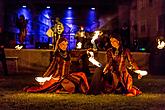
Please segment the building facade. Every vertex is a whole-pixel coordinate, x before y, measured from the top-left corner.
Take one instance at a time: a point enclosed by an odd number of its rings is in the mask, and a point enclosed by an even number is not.
[[[133,0],[131,5],[130,12],[130,26],[131,42],[132,42],[137,39],[139,39],[147,45],[151,45],[152,41],[156,38],[157,34],[161,34],[163,37],[165,34],[165,0]],[[150,41],[150,44],[147,43]]]

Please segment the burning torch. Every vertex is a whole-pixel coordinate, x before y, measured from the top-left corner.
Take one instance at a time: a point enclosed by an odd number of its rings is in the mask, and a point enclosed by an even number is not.
[[[134,71],[132,72],[134,72],[141,75],[142,76],[144,76],[148,74],[148,72],[144,70],[134,70],[132,66],[128,67],[127,68],[129,69]]]
[[[97,48],[95,42],[96,38],[97,40],[100,34],[101,35],[104,33],[100,31],[96,31],[95,30],[94,35],[92,38],[91,43],[93,44],[93,48],[96,49]]]
[[[35,77],[35,80],[41,85],[42,85],[47,81],[51,80],[52,77],[53,79],[58,81],[60,79],[58,78],[53,78],[52,75],[48,77]]]
[[[140,74],[142,76],[144,76],[148,74],[147,71],[143,70],[136,70],[133,72]]]
[[[94,56],[94,52],[90,50],[87,50],[87,53],[89,57],[88,59],[90,62],[98,67],[102,67],[102,64],[96,60],[95,60]]]
[[[97,40],[100,33],[100,31],[96,31],[95,30],[94,35],[92,38],[91,43],[94,44],[94,40],[95,42],[96,38]]]
[[[163,49],[165,47],[165,43],[162,39],[162,42],[159,38],[157,42],[158,43],[157,48],[159,49]]]
[[[82,43],[80,42],[78,42],[76,47],[77,49],[81,49],[82,45]]]
[[[102,67],[102,64],[96,60],[95,60],[94,56],[94,52],[90,50],[87,50],[87,53],[89,57],[88,59],[90,62],[98,67]],[[144,76],[148,74],[148,72],[144,70],[134,70],[134,72],[141,75],[142,76]],[[107,73],[106,71],[105,73]],[[130,69],[130,68],[129,67],[129,69]],[[103,71],[104,71],[104,70],[103,69]]]

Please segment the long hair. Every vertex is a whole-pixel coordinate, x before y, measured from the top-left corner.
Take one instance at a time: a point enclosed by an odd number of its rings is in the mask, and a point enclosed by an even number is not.
[[[66,41],[67,41],[67,39],[63,37],[60,37],[58,42],[58,46],[61,42]]]
[[[121,55],[123,51],[122,41],[120,35],[116,33],[112,33],[111,35],[110,33],[109,40],[112,38],[114,38],[118,40],[119,42],[119,46],[120,44],[118,51],[119,51],[119,55]],[[112,46],[113,53],[116,51],[116,50],[117,49]]]
[[[61,37],[56,41],[55,51],[54,49],[54,54],[60,51],[62,52],[62,51],[59,46],[60,43],[64,41],[69,41],[65,38]]]
[[[57,49],[58,51],[59,47],[59,44],[63,41],[68,41],[66,38],[62,37],[61,37],[57,39],[54,51],[55,53]]]

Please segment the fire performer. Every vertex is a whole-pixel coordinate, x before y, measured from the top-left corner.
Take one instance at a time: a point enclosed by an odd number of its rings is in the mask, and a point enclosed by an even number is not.
[[[142,75],[146,75],[146,73],[142,74],[139,73],[141,72],[139,69],[137,65],[131,55],[129,49],[124,49],[122,46],[121,41],[118,35],[116,34],[111,34],[110,37],[110,42],[112,46],[112,48],[109,48],[107,51],[107,63],[104,68],[97,62],[101,67],[96,69],[96,71],[93,76],[88,94],[92,94],[109,93],[117,93],[124,94],[127,96],[134,96],[139,95],[142,93],[137,87],[133,86],[133,81],[132,77],[129,72],[126,64],[127,59],[129,63],[131,68],[128,68],[134,71],[136,73],[138,73],[138,79],[142,79]]]
[[[26,87],[24,90],[27,92],[52,92],[59,93],[63,92],[68,93],[73,93],[78,92],[86,94],[89,88],[87,80],[85,73],[81,72],[76,72],[74,73],[70,71],[70,56],[68,52],[67,51],[68,41],[64,38],[60,38],[58,42],[56,51],[55,51],[53,60],[50,65],[49,67],[44,74],[43,77],[38,77],[34,78],[39,82],[40,85],[31,87]]]

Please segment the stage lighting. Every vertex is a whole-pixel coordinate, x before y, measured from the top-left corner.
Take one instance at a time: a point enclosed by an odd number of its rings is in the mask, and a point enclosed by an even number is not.
[[[25,8],[28,6],[24,5],[21,7]]]
[[[48,9],[50,9],[50,6],[45,7]]]
[[[68,7],[68,9],[72,9],[72,7]]]
[[[98,22],[96,14],[96,10],[93,10],[96,8],[90,8],[88,11],[86,22],[86,29],[88,29],[88,31],[92,31],[90,32],[97,30],[95,29],[99,27],[97,26],[98,24],[97,20]]]
[[[91,10],[95,10],[95,8],[91,8]]]

